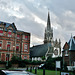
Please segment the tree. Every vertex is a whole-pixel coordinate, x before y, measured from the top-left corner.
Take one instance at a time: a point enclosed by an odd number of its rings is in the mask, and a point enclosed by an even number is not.
[[[55,67],[56,63],[54,62],[58,61],[61,61],[62,64],[62,57],[52,58],[53,57],[48,57],[47,61],[45,63],[45,67],[46,69],[55,70],[56,65]]]

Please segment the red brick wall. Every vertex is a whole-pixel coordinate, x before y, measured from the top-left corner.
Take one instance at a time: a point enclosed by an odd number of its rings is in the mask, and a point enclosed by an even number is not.
[[[8,54],[7,46],[7,42],[11,42],[11,47],[9,51],[10,55],[10,61],[13,55],[13,50],[15,50],[14,53],[17,54],[19,53],[19,55],[21,51],[22,56],[21,54],[23,60],[25,55],[27,56],[27,59],[29,59],[30,54],[29,56],[30,52],[29,54],[30,43],[30,33],[22,32],[17,32],[16,34],[12,32],[12,37],[8,37],[8,31],[4,31],[3,34],[5,35],[1,36],[0,37],[0,41],[2,41],[2,49],[0,49],[1,57],[1,61],[5,61],[6,57],[7,52]],[[20,47],[19,52],[16,52],[16,44],[19,43],[20,44],[19,49]],[[24,52],[24,44],[28,44],[28,48],[27,52]],[[23,35],[28,35],[29,37],[29,39],[27,40],[23,39]],[[20,39],[18,41],[17,38],[18,37],[14,37],[18,35],[17,34],[20,34]],[[12,26],[9,26],[7,29],[7,30],[11,28],[13,30]],[[0,25],[0,27],[5,27],[3,26],[5,25]],[[12,47],[15,46],[15,48]],[[14,39],[16,38],[16,40]],[[5,29],[6,28],[4,28],[4,29]]]

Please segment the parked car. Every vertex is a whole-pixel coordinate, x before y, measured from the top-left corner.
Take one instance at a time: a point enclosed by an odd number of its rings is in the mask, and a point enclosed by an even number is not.
[[[1,74],[4,75],[29,75],[29,73],[25,71],[19,70],[2,70]]]

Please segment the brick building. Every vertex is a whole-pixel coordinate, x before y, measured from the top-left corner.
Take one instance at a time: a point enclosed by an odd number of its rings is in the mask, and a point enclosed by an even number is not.
[[[30,33],[25,32],[23,31],[17,30],[17,29],[14,23],[10,24],[11,23],[1,22],[0,20],[0,61],[6,61],[8,60],[6,59],[11,60],[12,56],[14,55],[19,56],[23,59],[29,59],[30,53],[29,54],[30,42]]]
[[[63,48],[62,54],[63,56],[63,64],[66,63],[68,67],[69,66],[75,66],[75,36],[70,38],[69,42],[66,42]]]

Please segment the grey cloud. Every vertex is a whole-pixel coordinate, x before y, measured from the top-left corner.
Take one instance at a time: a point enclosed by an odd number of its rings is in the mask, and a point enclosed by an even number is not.
[[[0,8],[0,17],[1,17],[0,19],[4,21],[10,22],[14,22],[15,23],[17,28],[21,30],[23,30],[29,32],[34,35],[41,38],[44,38],[44,30],[45,28],[42,24],[35,22],[33,16],[30,14],[34,14],[40,18],[45,21],[47,21],[47,17],[48,9],[49,7],[49,10],[52,14],[53,12],[56,17],[57,15],[57,18],[53,19],[55,18],[51,15],[51,20],[52,20],[51,22],[59,25],[58,28],[58,29],[54,29],[54,39],[56,38],[60,38],[61,40],[65,40],[65,41],[70,38],[67,37],[70,37],[70,33],[75,30],[75,18],[73,15],[72,17],[63,15],[64,13],[65,15],[65,12],[69,10],[75,14],[75,1],[73,0],[32,0],[34,1],[22,0],[23,1],[19,0],[1,0],[0,3],[0,7],[9,8],[9,10],[15,11],[13,9],[13,8],[18,7],[19,9],[19,11],[18,12],[24,15],[24,18],[17,18],[17,17],[12,15],[10,16],[9,17],[9,13],[4,10]],[[60,27],[62,29],[59,29]],[[58,25],[53,25],[56,26]],[[58,21],[57,19],[58,18]]]

